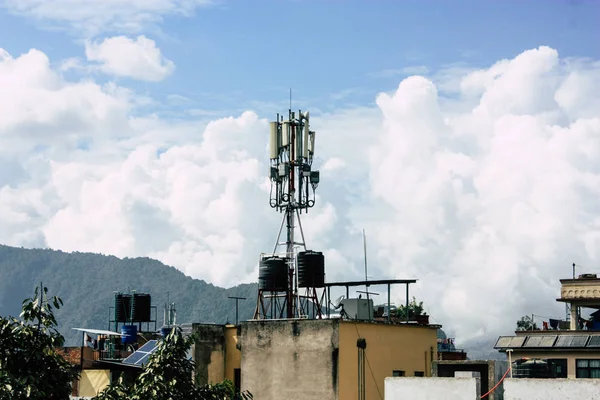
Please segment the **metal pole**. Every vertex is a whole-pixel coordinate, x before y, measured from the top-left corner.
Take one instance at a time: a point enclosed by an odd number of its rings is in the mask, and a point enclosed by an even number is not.
[[[328,285],[327,290],[327,315],[328,319],[330,317],[331,305],[330,287]]]
[[[293,318],[295,313],[294,306],[295,287],[294,249],[294,212],[291,205],[286,209],[287,217],[287,238],[286,257],[288,258],[289,278],[288,298],[287,315],[288,318]]]
[[[365,286],[366,290],[367,302],[369,299],[369,294],[368,285],[366,282],[368,281],[367,264],[367,255],[366,240],[366,236],[364,228],[363,230],[363,238],[364,254],[364,258],[365,278]]]
[[[238,300],[246,300],[246,298],[242,297],[230,296],[229,299],[234,299],[235,301],[236,312],[235,313],[235,325],[237,326],[239,322],[238,315]]]
[[[284,225],[286,220],[287,214],[284,214],[277,237],[274,248],[273,253],[274,255],[277,251],[277,248],[279,244],[280,239],[283,228]]]
[[[406,283],[406,321],[408,324],[409,320],[409,285],[410,284]]]
[[[307,250],[306,243],[304,235],[300,217],[298,208],[296,210],[297,220],[298,222],[302,240],[302,244],[304,248],[305,252]]]
[[[388,313],[387,317],[387,321],[390,322],[391,318],[390,316],[391,312],[391,286],[388,282],[387,288],[388,286],[388,290],[387,313]]]

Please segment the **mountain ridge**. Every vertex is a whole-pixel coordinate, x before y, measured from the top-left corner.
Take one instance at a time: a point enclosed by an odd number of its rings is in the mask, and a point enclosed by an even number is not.
[[[152,305],[156,307],[157,329],[162,325],[163,305],[168,301],[176,303],[178,323],[193,322],[220,323],[235,322],[235,302],[227,296],[247,297],[239,303],[239,320],[251,318],[256,304],[257,284],[243,284],[229,288],[221,288],[205,281],[189,277],[175,268],[148,257],[120,258],[115,256],[80,252],[67,252],[49,249],[31,249],[0,245],[0,315],[18,315],[23,299],[33,296],[34,290],[42,282],[48,289],[50,295],[57,295],[63,299],[64,305],[56,314],[60,331],[65,337],[67,345],[79,345],[80,335],[71,328],[81,327],[99,329],[108,329],[109,307],[114,306],[114,291],[127,292],[132,289],[140,293],[149,293],[152,297]]]
[[[87,252],[67,252],[49,249],[30,249],[0,245],[0,316],[19,315],[24,298],[32,297],[35,289],[42,282],[48,289],[50,295],[57,295],[63,299],[64,305],[56,314],[60,332],[65,336],[67,346],[78,346],[81,342],[81,335],[72,329],[78,327],[97,329],[108,329],[109,307],[114,306],[114,291],[128,292],[130,288],[140,293],[149,293],[152,297],[152,303],[156,308],[157,330],[162,325],[163,305],[168,301],[176,303],[178,323],[197,322],[221,324],[227,322],[235,322],[235,301],[227,298],[231,296],[247,297],[239,303],[239,321],[252,318],[257,300],[257,283],[243,284],[229,288],[221,288],[205,281],[189,277],[176,268],[147,257],[126,258]],[[491,337],[463,344],[470,357],[495,359],[503,357],[492,348],[496,338]]]

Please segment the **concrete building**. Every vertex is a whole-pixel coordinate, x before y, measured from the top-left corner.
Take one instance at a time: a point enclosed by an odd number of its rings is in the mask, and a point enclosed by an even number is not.
[[[198,384],[217,383],[227,379],[231,380],[238,390],[248,390],[257,399],[342,399],[357,398],[360,392],[364,398],[383,398],[385,378],[394,376],[431,377],[432,366],[437,359],[437,326],[402,323],[332,319],[312,320],[308,319],[246,321],[237,326],[194,323],[180,325],[185,336],[193,334],[197,337],[189,354],[196,364]],[[125,371],[134,376],[143,370],[142,366],[133,366],[100,359],[88,348],[83,348],[85,366],[79,384],[79,390],[74,393],[80,396],[94,396]]]
[[[570,322],[568,330],[554,329],[522,331],[515,332],[515,336],[502,336],[498,338],[495,348],[508,354],[513,363],[513,377],[534,378],[600,378],[600,324],[592,319],[586,321],[582,316],[582,308],[600,309],[600,280],[594,275],[585,274],[576,279],[561,279],[561,297],[556,301],[568,303],[570,310]]]
[[[249,321],[241,324],[241,376],[242,390],[248,390],[255,398],[263,400],[276,399],[348,399],[359,398],[359,391],[368,399],[383,398],[384,378],[395,376],[422,377],[431,376],[432,362],[437,359],[436,326],[409,324],[393,324],[335,319],[313,320],[285,320]]]
[[[480,393],[485,395],[491,388],[497,387],[485,398],[488,400],[502,400],[504,391],[502,382],[496,387],[496,386],[502,379],[508,368],[508,361],[490,360],[444,360],[442,361],[433,361],[432,375],[435,377],[446,378],[456,377],[463,373],[478,373]]]
[[[218,383],[226,379],[231,380],[239,390],[241,381],[241,352],[238,345],[240,327],[233,325],[221,325],[194,323],[181,325],[184,335],[192,333],[196,334],[197,339],[192,346],[191,353],[192,359],[196,364],[196,371],[198,382],[200,385]]]

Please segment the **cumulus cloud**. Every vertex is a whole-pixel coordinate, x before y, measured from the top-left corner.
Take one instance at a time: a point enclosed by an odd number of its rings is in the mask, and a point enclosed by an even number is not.
[[[117,131],[116,127],[124,127],[128,119],[129,105],[131,94],[129,90],[110,84],[100,86],[88,81],[73,83],[64,81],[58,73],[51,69],[48,57],[38,50],[32,50],[16,59],[3,50],[0,54],[0,107],[3,111],[0,116],[0,140],[6,149],[17,150],[12,146],[22,147],[44,146],[53,143],[69,143],[74,147],[83,142],[96,140],[107,135],[114,135]],[[127,134],[126,130],[119,134]]]
[[[598,202],[600,184],[600,94],[590,89],[600,84],[600,66],[597,61],[561,59],[555,50],[543,46],[479,70],[448,74],[448,82],[455,92],[450,100],[434,81],[416,75],[403,80],[394,92],[378,94],[376,107],[351,109],[312,117],[317,136],[317,166],[322,172],[316,207],[302,219],[309,248],[326,252],[328,280],[363,279],[361,229],[367,229],[370,277],[419,278],[412,293],[426,303],[429,313],[451,333],[464,340],[510,332],[519,316],[532,313],[560,317],[564,309],[555,303],[560,278],[569,276],[571,262],[594,267],[600,260]],[[0,104],[11,111],[0,115],[0,205],[0,243],[111,253],[120,256],[153,256],[190,274],[225,286],[256,279],[257,254],[272,250],[282,216],[268,208],[267,152],[268,122],[252,111],[212,121],[172,121],[134,112],[139,100],[133,92],[113,84],[104,86],[91,82],[67,82],[53,69],[44,54],[35,50],[15,58],[1,51],[0,78],[5,89],[0,94]],[[396,302],[404,301],[401,291],[392,293]]]
[[[121,77],[127,77],[141,80],[152,81],[160,81],[169,75],[174,71],[175,67],[174,63],[163,56],[153,40],[142,35],[134,39],[123,36],[112,37],[104,39],[102,42],[95,42],[87,41],[85,47],[85,53],[88,61],[101,63],[97,68],[106,74]]]
[[[408,275],[421,278],[420,285],[433,309],[445,316],[449,325],[465,338],[511,330],[519,315],[535,313],[560,317],[563,311],[554,301],[559,289],[558,279],[569,276],[569,265],[574,261],[593,266],[600,261],[594,247],[599,220],[596,197],[600,194],[600,164],[597,157],[600,147],[600,108],[583,113],[575,104],[596,104],[600,96],[585,86],[571,86],[574,79],[581,79],[598,86],[598,64],[590,63],[572,68],[561,62],[556,51],[544,46],[523,53],[511,60],[503,60],[487,69],[467,74],[460,83],[464,97],[478,96],[477,104],[467,112],[456,114],[444,112],[435,86],[425,78],[411,77],[402,82],[394,94],[379,96],[378,104],[384,116],[384,132],[370,157],[373,196],[387,204],[389,219],[376,221],[382,261],[393,261],[388,270],[398,276]]]
[[[93,0],[89,1],[79,0],[1,0],[5,7],[13,13],[28,16],[47,24],[54,29],[68,27],[89,36],[94,36],[101,32],[111,32],[138,33],[160,22],[164,16],[173,15],[190,16],[196,8],[212,4],[213,0]]]

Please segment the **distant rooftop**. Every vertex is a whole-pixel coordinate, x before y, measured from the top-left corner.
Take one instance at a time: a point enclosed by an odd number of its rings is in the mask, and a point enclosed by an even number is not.
[[[538,331],[546,334],[532,334],[513,336],[500,336],[495,344],[494,348],[503,351],[510,349],[521,349],[547,351],[558,350],[562,351],[567,350],[579,350],[583,349],[600,351],[600,332],[593,334],[583,334],[582,331],[561,331],[564,332],[569,332],[569,334],[560,334],[556,332],[542,331]]]

